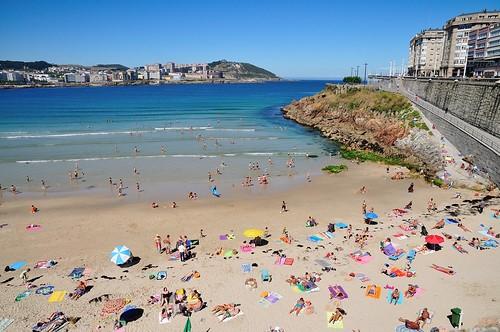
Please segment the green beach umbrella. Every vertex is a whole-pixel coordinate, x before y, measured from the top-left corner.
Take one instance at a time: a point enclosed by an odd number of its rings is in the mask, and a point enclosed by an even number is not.
[[[185,325],[183,332],[191,332],[191,324],[189,316],[188,318]]]

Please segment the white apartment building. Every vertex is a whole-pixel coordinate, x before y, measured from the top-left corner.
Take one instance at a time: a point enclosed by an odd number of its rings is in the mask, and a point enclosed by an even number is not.
[[[440,75],[446,77],[462,76],[467,64],[469,32],[474,29],[481,28],[496,23],[500,23],[500,12],[498,11],[490,12],[484,11],[474,13],[462,14],[451,19],[444,25],[445,35],[443,54],[441,64]]]

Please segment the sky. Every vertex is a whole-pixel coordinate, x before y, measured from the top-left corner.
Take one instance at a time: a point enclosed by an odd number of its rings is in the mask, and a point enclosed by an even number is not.
[[[56,0],[45,1],[33,0],[2,0],[2,13],[0,21],[0,60],[45,61],[60,64],[78,64],[119,63],[129,67],[173,61],[178,63],[207,62],[224,59],[251,63],[269,70],[284,78],[338,78],[351,74],[351,68],[359,67],[360,77],[363,72],[363,64],[367,63],[368,73],[387,72],[391,60],[400,68],[403,61],[407,62],[409,40],[422,29],[440,27],[449,19],[461,13],[500,9],[499,0],[381,0],[377,1],[329,0],[179,0],[149,1],[109,0],[105,1],[89,0],[82,1]]]

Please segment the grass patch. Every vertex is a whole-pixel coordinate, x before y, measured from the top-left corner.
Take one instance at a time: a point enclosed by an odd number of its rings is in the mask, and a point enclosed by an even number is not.
[[[342,158],[349,160],[370,161],[375,162],[379,162],[388,165],[396,165],[403,166],[411,170],[418,170],[421,168],[417,165],[405,162],[403,157],[397,156],[391,156],[387,157],[377,153],[369,151],[359,150],[348,150],[343,147],[340,151]]]
[[[330,173],[337,174],[343,171],[348,169],[349,168],[345,165],[341,164],[342,165],[328,165],[321,169],[324,171],[326,171]]]
[[[432,184],[437,186],[439,187],[443,187],[445,183],[444,182],[442,179],[438,178],[434,178],[432,181]]]

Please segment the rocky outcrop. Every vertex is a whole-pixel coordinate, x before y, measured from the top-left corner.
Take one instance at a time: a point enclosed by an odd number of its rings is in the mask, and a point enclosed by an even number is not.
[[[358,87],[342,85],[328,85],[323,91],[313,96],[304,98],[293,102],[282,109],[284,116],[297,122],[320,130],[323,135],[336,141],[349,148],[373,151],[386,156],[403,158],[408,163],[419,165],[427,174],[432,175],[442,169],[442,158],[438,146],[431,139],[421,120],[420,115],[403,96],[388,92],[380,91],[366,87]]]

